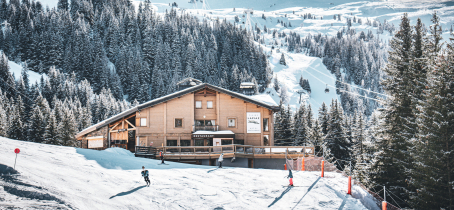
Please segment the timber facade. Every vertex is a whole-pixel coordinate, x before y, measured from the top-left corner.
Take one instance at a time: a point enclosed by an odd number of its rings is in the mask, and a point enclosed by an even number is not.
[[[112,147],[121,147],[135,152],[136,147],[153,147],[178,146],[182,147],[215,146],[229,145],[274,146],[274,139],[273,114],[280,109],[276,103],[269,102],[271,98],[265,101],[261,98],[255,98],[234,92],[206,83],[202,83],[181,90],[172,94],[155,99],[130,109],[90,127],[82,131],[76,135],[82,148],[101,149]]]

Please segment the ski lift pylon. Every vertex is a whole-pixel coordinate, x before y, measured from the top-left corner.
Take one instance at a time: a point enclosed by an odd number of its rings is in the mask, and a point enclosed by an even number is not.
[[[329,93],[329,89],[326,83],[325,93]]]

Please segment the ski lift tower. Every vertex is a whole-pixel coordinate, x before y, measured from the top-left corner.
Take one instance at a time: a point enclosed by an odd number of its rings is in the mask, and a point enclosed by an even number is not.
[[[247,15],[246,17],[247,17],[245,25],[246,30],[248,31],[252,31],[252,26],[250,16],[251,13],[252,15],[253,11],[252,9],[248,9],[246,10],[245,11]]]
[[[300,95],[299,102],[301,105],[301,96],[305,91],[301,89],[302,90],[298,90],[297,93]]]

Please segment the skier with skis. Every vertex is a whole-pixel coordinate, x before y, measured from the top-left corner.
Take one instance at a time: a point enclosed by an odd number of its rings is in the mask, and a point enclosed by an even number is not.
[[[219,168],[222,168],[223,156],[223,152],[218,159],[219,164]]]
[[[146,171],[144,166],[142,166],[143,171],[141,173],[144,178],[146,183],[147,183],[147,187],[148,186],[150,185],[149,174],[147,169]]]
[[[286,177],[289,178],[289,183],[290,181],[289,186],[293,186],[293,177],[291,169],[287,169],[289,170],[289,175]]]

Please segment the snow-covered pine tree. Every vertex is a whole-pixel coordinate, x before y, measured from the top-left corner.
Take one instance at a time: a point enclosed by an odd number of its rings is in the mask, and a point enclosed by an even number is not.
[[[454,131],[452,128],[454,121],[454,37],[451,41],[448,45],[446,51],[437,57],[437,48],[441,46],[441,28],[435,20],[436,16],[434,13],[433,25],[431,26],[430,41],[427,51],[432,52],[432,56],[427,57],[429,65],[427,73],[427,87],[424,91],[424,96],[425,100],[420,102],[417,108],[419,112],[417,120],[419,131],[414,147],[417,152],[414,156],[416,165],[414,171],[411,175],[411,183],[416,188],[416,192],[411,197],[411,202],[414,207],[425,209],[454,209],[454,139]]]
[[[293,141],[292,145],[295,146],[307,146],[309,139],[309,130],[307,124],[307,118],[306,120],[307,114],[306,106],[303,102],[295,114],[293,118]]]
[[[415,135],[414,116],[412,110],[412,101],[409,92],[413,90],[412,83],[414,75],[410,65],[413,58],[411,54],[412,42],[412,31],[408,14],[405,13],[402,17],[399,31],[395,35],[390,42],[391,50],[389,53],[388,64],[384,70],[388,75],[382,84],[388,96],[382,109],[383,127],[383,138],[377,142],[378,151],[375,156],[373,169],[375,173],[372,179],[379,186],[385,185],[388,190],[403,200],[408,200],[408,194],[411,190],[408,181],[411,177],[409,173],[414,165],[410,154],[411,140]],[[396,201],[396,204],[402,207],[409,206],[403,201]]]
[[[58,128],[58,124],[56,120],[54,112],[53,111],[48,115],[47,124],[48,125],[46,125],[43,137],[43,143],[57,145],[59,145],[59,137],[61,137],[57,134],[59,133]]]
[[[279,63],[282,65],[286,66],[286,62],[285,57],[283,53],[281,53],[281,57]]]
[[[327,135],[325,136],[324,143],[326,145],[327,151],[326,156],[330,157],[334,157],[334,161],[339,160],[335,164],[339,170],[343,170],[350,159],[350,152],[351,144],[346,136],[345,131],[343,119],[343,112],[337,99],[332,101],[330,108],[329,114],[328,129]]]

